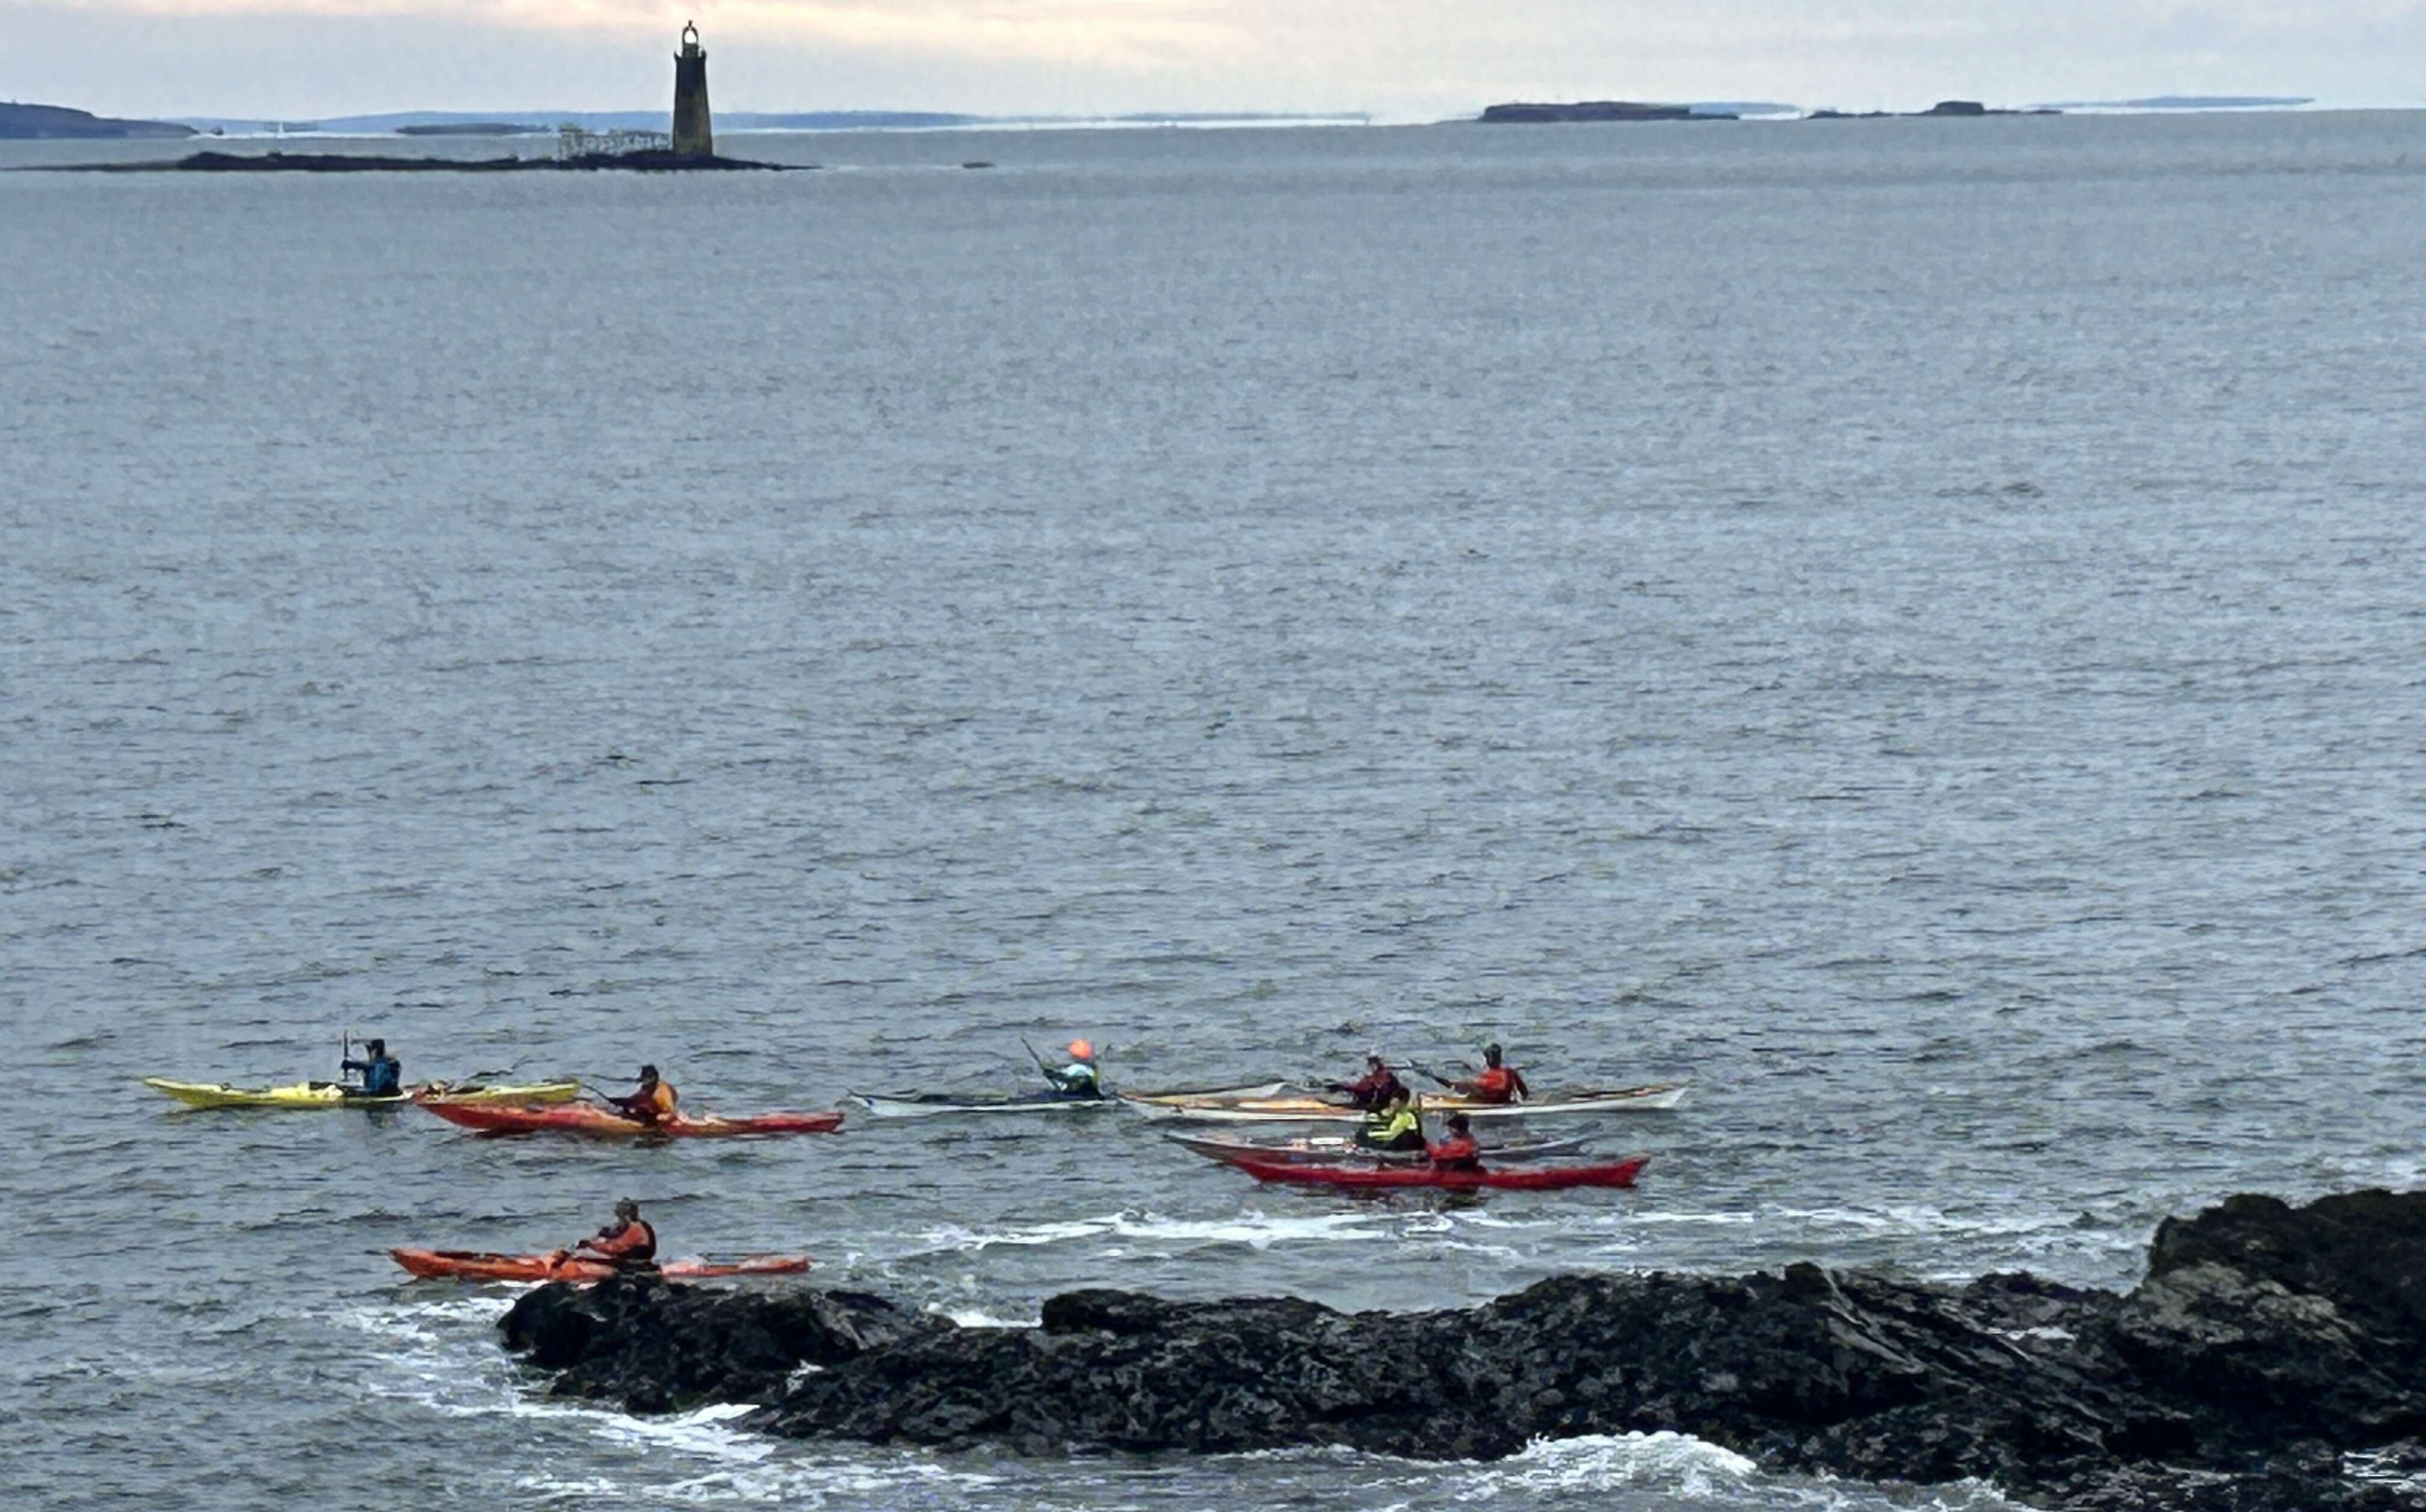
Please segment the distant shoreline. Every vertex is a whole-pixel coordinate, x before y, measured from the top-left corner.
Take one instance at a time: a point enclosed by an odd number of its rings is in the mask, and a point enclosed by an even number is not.
[[[2415,110],[2426,105],[2321,103],[2313,97],[2282,95],[2161,95],[2109,100],[2066,100],[1972,110],[1853,110],[1759,101],[1512,103],[1487,106],[1473,116],[1392,121],[1366,112],[1133,112],[1111,115],[981,115],[959,112],[864,110],[721,113],[718,127],[730,135],[1177,129],[1236,129],[1487,123],[1746,120],[1766,121],[2025,113],[2154,114]],[[186,116],[148,120],[105,117],[71,107],[0,102],[0,140],[140,139],[203,136],[239,139],[509,137],[551,134],[565,124],[590,130],[663,130],[665,111],[406,111],[288,121],[259,117]]]

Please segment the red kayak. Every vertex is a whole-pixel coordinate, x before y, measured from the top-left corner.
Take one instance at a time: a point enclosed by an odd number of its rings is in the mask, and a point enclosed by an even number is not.
[[[599,1280],[616,1273],[617,1267],[607,1261],[580,1257],[444,1250],[400,1247],[388,1251],[397,1263],[417,1278],[509,1281]],[[731,1262],[683,1260],[662,1263],[657,1272],[666,1278],[681,1279],[802,1273],[812,1266],[808,1257],[753,1256]]]
[[[1519,1170],[1454,1170],[1427,1166],[1370,1167],[1310,1165],[1240,1159],[1230,1163],[1260,1181],[1358,1188],[1440,1188],[1461,1191],[1483,1189],[1554,1190],[1579,1187],[1630,1187],[1648,1161],[1640,1156],[1613,1163],[1582,1166],[1539,1166]]]
[[[655,1123],[633,1118],[594,1103],[546,1105],[486,1105],[427,1102],[419,1105],[449,1122],[487,1134],[512,1134],[555,1131],[604,1136],[700,1137],[829,1133],[840,1128],[844,1116],[838,1111],[772,1113],[736,1118],[676,1115]]]

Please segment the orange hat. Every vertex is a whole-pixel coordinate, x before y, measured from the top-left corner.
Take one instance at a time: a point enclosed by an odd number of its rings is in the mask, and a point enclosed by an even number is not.
[[[1092,1044],[1083,1037],[1070,1042],[1067,1052],[1076,1060],[1088,1060],[1092,1058],[1094,1053]]]

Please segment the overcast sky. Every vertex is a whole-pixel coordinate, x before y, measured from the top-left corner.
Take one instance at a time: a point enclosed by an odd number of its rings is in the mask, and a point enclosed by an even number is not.
[[[2009,104],[2175,93],[2301,94],[2349,105],[2426,105],[2426,0],[700,0],[687,10],[626,0],[0,0],[0,98],[72,105],[110,114],[304,117],[404,109],[653,108],[670,96],[670,54],[683,20],[696,17],[711,56],[712,96],[719,109],[933,108],[990,113],[1095,114],[1142,110],[1368,111],[1387,120],[1436,119],[1512,99],[1768,99],[1811,106],[1913,108],[1949,96]]]

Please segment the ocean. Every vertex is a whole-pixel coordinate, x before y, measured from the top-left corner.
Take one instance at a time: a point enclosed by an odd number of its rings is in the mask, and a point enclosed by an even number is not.
[[[1458,1306],[1577,1268],[1733,1272],[1806,1259],[1949,1279],[2022,1266],[2076,1284],[2127,1285],[2155,1221],[2229,1195],[2420,1183],[2426,495],[2426,113],[733,137],[728,153],[826,164],[818,174],[661,176],[0,175],[0,992],[21,1112],[0,1170],[14,1262],[0,1277],[5,1481],[31,1506],[1108,1508],[1992,1508],[1990,1488],[1889,1488],[1767,1474],[1717,1446],[1664,1436],[1547,1442],[1501,1464],[1428,1464],[1337,1454],[1051,1461],[760,1440],[720,1409],[653,1421],[546,1399],[493,1340],[509,1291],[407,1281],[384,1247],[551,1248],[639,1197],[672,1253],[806,1249],[819,1278],[967,1320],[1027,1323],[1054,1292],[1107,1284],[1192,1297],[1288,1292],[1351,1308]],[[1129,1087],[1349,1075],[1368,1048],[1433,1065],[1500,1040],[1539,1089],[1690,1078],[1682,1108],[1591,1124],[1596,1152],[1652,1157],[1635,1191],[1367,1199],[1253,1186],[1125,1116],[850,1123],[839,1136],[643,1148],[472,1138],[418,1112],[179,1113],[143,1075],[263,1084],[333,1074],[345,1035],[383,1034],[412,1078],[568,1073],[617,1088],[652,1060],[701,1108],[829,1107],[847,1090],[1026,1088],[1027,1051],[1086,1034]],[[157,149],[11,144],[11,165]]]

